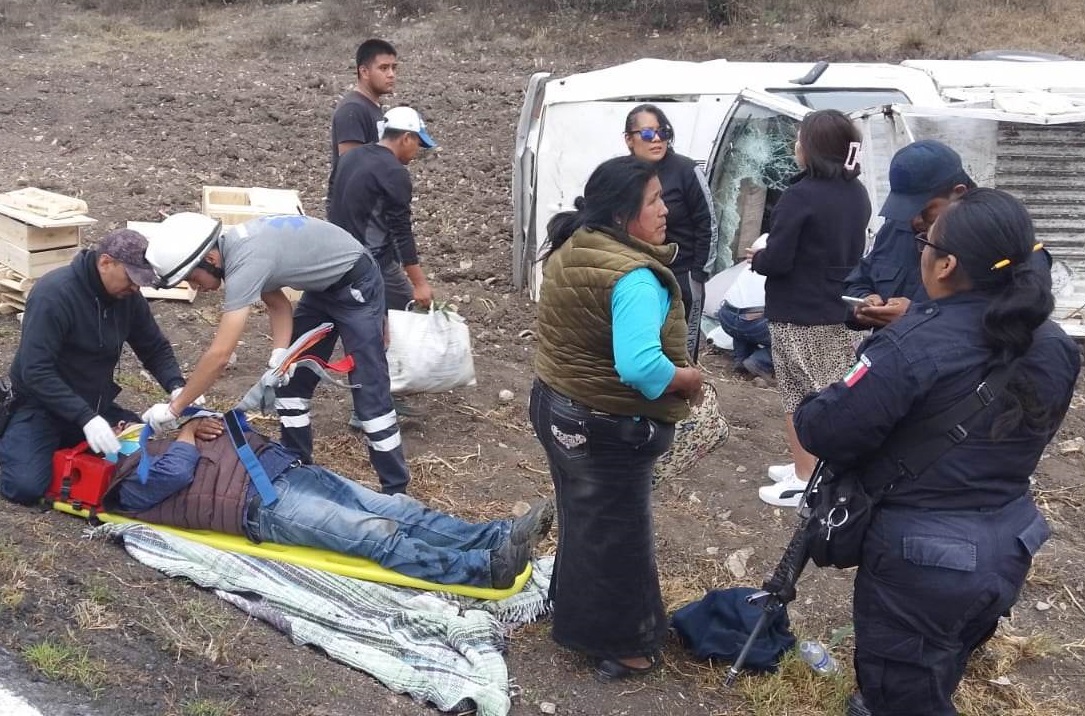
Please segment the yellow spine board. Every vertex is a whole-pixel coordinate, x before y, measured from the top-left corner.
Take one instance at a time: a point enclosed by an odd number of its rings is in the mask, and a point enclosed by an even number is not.
[[[479,599],[498,600],[513,596],[522,590],[531,576],[531,563],[520,573],[512,586],[506,589],[498,589],[458,584],[441,584],[410,577],[385,568],[369,559],[309,547],[280,545],[271,543],[253,543],[244,537],[202,530],[187,530],[169,526],[146,523],[121,516],[100,512],[92,516],[103,522],[122,524],[132,523],[141,524],[202,544],[225,551],[284,562],[353,578],[428,591],[445,592]],[[73,508],[70,504],[56,501],[52,507],[61,512],[85,518],[92,517],[88,511]]]

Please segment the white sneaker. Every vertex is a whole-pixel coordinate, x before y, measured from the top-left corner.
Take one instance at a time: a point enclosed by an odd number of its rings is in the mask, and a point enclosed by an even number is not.
[[[799,480],[793,475],[788,479],[782,480],[772,485],[763,486],[759,488],[759,496],[762,501],[774,506],[785,507],[798,507],[807,485],[805,481]]]
[[[786,480],[795,479],[796,475],[795,468],[795,463],[783,465],[776,465],[770,466],[767,470],[767,475],[770,480],[777,483]]]

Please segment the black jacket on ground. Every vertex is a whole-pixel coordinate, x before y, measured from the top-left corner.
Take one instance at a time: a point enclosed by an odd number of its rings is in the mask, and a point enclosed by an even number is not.
[[[766,316],[769,321],[802,325],[821,325],[844,324],[849,309],[839,298],[844,292],[844,280],[862,256],[871,209],[866,189],[859,180],[811,178],[804,173],[797,176],[780,198],[771,214],[769,237],[766,248],[754,254],[752,269],[766,277]]]
[[[679,247],[678,254],[669,267],[676,274],[692,271],[696,281],[705,282],[708,277],[705,267],[716,239],[716,221],[711,207],[708,186],[693,160],[669,149],[657,165],[657,171],[663,190],[662,198],[668,210],[666,236],[667,243],[676,243]]]
[[[22,336],[11,367],[12,383],[16,393],[26,404],[43,406],[63,420],[82,426],[112,403],[122,389],[112,380],[125,342],[129,344],[142,364],[167,392],[184,385],[184,379],[171,347],[156,323],[146,299],[139,293],[118,300],[106,293],[97,269],[97,252],[88,250],[77,255],[69,266],[53,270],[37,281],[28,298],[22,326]]]

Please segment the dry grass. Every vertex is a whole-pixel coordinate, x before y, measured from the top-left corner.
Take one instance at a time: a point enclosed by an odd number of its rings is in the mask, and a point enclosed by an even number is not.
[[[509,34],[538,43],[540,28],[559,27],[562,42],[589,41],[568,27],[583,28],[585,18],[604,20],[611,27],[674,33],[671,55],[677,57],[740,56],[774,59],[850,58],[889,59],[904,57],[963,57],[979,50],[997,48],[1031,49],[1080,55],[1085,19],[1076,0],[918,0],[912,4],[881,0],[613,0],[546,0],[526,4],[508,0],[402,0],[389,4],[368,0],[327,0],[321,4],[319,25],[355,39],[399,21],[440,14],[451,46]],[[218,0],[79,0],[83,13],[60,12],[60,0],[0,0],[0,32],[24,30],[29,22],[34,33],[62,24],[65,32],[92,30],[86,24],[98,18],[98,31],[136,42],[150,41],[169,42],[173,36],[205,28]],[[286,53],[297,41],[281,32],[269,31],[259,44],[264,51]],[[449,24],[455,10],[466,22]]]
[[[1056,697],[1040,696],[1022,682],[1016,671],[1021,664],[1051,657],[1058,648],[1044,635],[1014,635],[1004,628],[971,660],[965,678],[954,697],[955,703],[962,716],[1065,716],[1082,713],[1076,705]],[[776,716],[780,714],[800,714],[804,716],[836,716],[844,712],[845,699],[856,688],[850,666],[851,650],[833,647],[834,655],[842,666],[841,674],[828,677],[817,675],[793,651],[785,656],[777,673],[765,675],[746,675],[739,679],[735,688],[746,704],[740,713],[756,716]],[[725,672],[725,667],[705,668],[695,664],[680,664],[675,667],[679,672],[694,669],[694,675],[702,688],[719,689]]]
[[[750,714],[757,716],[775,716],[779,714],[802,714],[806,716],[837,716],[843,713],[846,700],[854,688],[854,680],[846,669],[837,675],[825,677],[813,672],[798,656],[796,652],[791,652],[782,659],[779,670],[775,674],[740,677],[736,688],[748,705]]]
[[[106,606],[86,598],[77,602],[73,609],[73,614],[76,624],[83,630],[113,630],[119,628],[119,622]]]
[[[171,590],[167,596],[158,596],[154,602],[148,598],[139,606],[140,617],[136,620],[140,626],[157,637],[163,644],[164,648],[179,660],[184,656],[206,660],[214,664],[230,663],[233,649],[242,642],[249,629],[252,620],[245,618],[239,622],[234,611],[224,604],[207,597],[195,598],[183,589]],[[165,601],[165,606],[159,603]]]
[[[983,716],[989,714],[1004,714],[1008,716],[1065,716],[1072,713],[1079,713],[1073,705],[1059,699],[1049,699],[1038,696],[1020,680],[1014,671],[1020,664],[1052,656],[1057,648],[1051,639],[1043,635],[1019,635],[1011,633],[1004,624],[994,638],[971,659],[965,678],[954,697],[958,709],[967,716]]]

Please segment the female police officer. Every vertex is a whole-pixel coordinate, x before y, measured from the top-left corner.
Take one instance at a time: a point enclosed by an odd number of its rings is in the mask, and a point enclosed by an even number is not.
[[[973,391],[994,366],[1011,363],[1010,380],[995,402],[966,423],[967,437],[914,479],[900,478],[884,499],[865,537],[854,593],[855,665],[861,695],[852,696],[848,714],[943,716],[956,713],[951,700],[971,652],[991,635],[999,618],[1015,601],[1035,553],[1050,533],[1029,494],[1029,477],[1066,414],[1080,366],[1077,346],[1048,317],[1054,305],[1050,289],[1028,258],[1038,246],[1029,214],[1016,199],[995,189],[976,189],[946,210],[926,235],[917,235],[923,284],[930,300],[913,305],[909,313],[861,345],[859,361],[844,379],[805,401],[794,415],[798,436],[806,449],[835,466],[850,467],[869,477],[893,468],[881,449],[893,429],[946,411]]]

